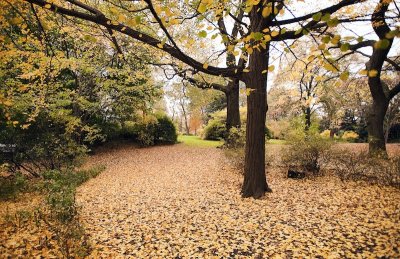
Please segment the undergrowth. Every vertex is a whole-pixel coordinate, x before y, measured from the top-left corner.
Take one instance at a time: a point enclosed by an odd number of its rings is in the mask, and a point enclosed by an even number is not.
[[[64,258],[81,258],[87,256],[91,250],[86,234],[78,219],[78,209],[75,198],[77,187],[86,181],[96,176],[105,169],[102,165],[88,170],[77,170],[67,169],[62,171],[56,170],[47,171],[42,174],[42,180],[35,182],[30,182],[23,177],[23,187],[30,184],[29,191],[38,192],[44,197],[44,206],[37,207],[31,210],[19,210],[12,214],[7,214],[4,219],[8,224],[17,229],[22,227],[26,224],[33,224],[38,227],[43,227],[52,233],[50,240],[47,237],[41,242],[43,246],[52,247],[51,243],[54,238],[57,244],[57,248]],[[7,198],[11,195],[15,195],[23,189],[21,182],[17,177],[7,179],[8,183]],[[25,192],[28,189],[24,187]]]

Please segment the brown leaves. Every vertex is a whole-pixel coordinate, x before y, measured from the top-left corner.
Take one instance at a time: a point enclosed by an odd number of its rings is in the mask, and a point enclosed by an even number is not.
[[[335,178],[323,177],[310,180],[294,181],[284,178],[275,170],[267,174],[273,192],[261,200],[242,199],[238,193],[242,178],[232,170],[219,150],[215,149],[198,149],[181,145],[137,150],[129,146],[93,157],[93,161],[108,161],[108,170],[99,177],[91,181],[80,189],[78,200],[82,206],[81,217],[101,256],[116,255],[139,257],[209,257],[213,256],[222,257],[310,257],[338,258],[359,256],[366,257],[381,253],[391,256],[397,255],[400,242],[399,214],[398,216],[400,193],[395,189],[341,182]]]
[[[373,186],[362,183],[344,182],[329,176],[294,181],[286,178],[276,169],[268,168],[267,178],[274,191],[261,200],[242,199],[239,194],[242,177],[233,171],[220,150],[213,148],[197,148],[181,145],[137,149],[128,145],[99,152],[89,160],[89,164],[107,164],[107,171],[83,185],[78,192],[78,202],[81,206],[80,218],[85,227],[85,232],[89,234],[94,250],[90,257],[103,257],[168,258],[177,256],[185,258],[194,257],[285,258],[312,257],[328,258],[388,256],[398,258],[400,243],[400,203],[400,192],[392,188]],[[25,227],[13,232],[5,224],[2,216],[0,255],[26,255],[61,256],[53,254],[56,244],[50,232],[35,230],[33,221],[27,221]],[[280,151],[276,145],[267,145],[267,151],[277,155]]]

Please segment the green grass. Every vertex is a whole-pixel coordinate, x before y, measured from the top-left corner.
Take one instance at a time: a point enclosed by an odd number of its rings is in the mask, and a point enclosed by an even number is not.
[[[223,145],[223,141],[218,141],[204,140],[199,137],[200,136],[195,136],[179,135],[178,138],[178,142],[182,143],[185,145],[195,147],[217,147]]]
[[[287,141],[278,139],[269,139],[267,142],[267,144],[287,144]]]

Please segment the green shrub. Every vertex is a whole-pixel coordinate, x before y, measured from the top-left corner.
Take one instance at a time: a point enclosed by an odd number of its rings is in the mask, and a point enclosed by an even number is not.
[[[163,114],[158,114],[156,115],[157,121],[157,125],[155,133],[155,139],[157,143],[168,143],[172,144],[177,142],[177,133],[176,128],[174,124],[170,118],[167,115]]]
[[[219,140],[224,138],[226,130],[226,127],[223,121],[212,119],[214,120],[210,120],[206,127],[204,128],[203,133],[203,138],[207,140]]]
[[[10,170],[16,172],[22,168],[26,171],[30,173],[34,176],[39,176],[40,172],[53,169],[59,169],[79,163],[87,151],[87,147],[83,143],[82,135],[78,132],[71,133],[66,131],[66,125],[54,121],[45,114],[40,114],[30,126],[26,129],[4,125],[0,126],[0,143],[10,145],[14,145],[15,147],[12,153],[8,153],[0,152],[0,164],[7,163],[11,165]]]
[[[167,115],[163,114],[157,114],[155,115],[149,115],[139,122],[125,122],[123,128],[123,133],[124,137],[133,139],[137,141],[139,145],[143,147],[152,146],[156,144],[169,143],[176,143],[177,139],[177,134],[175,126],[172,121]]]
[[[0,177],[0,200],[8,199],[11,198],[15,198],[16,195],[22,190],[23,190],[26,185],[26,178],[22,174],[16,173],[18,174],[7,176],[9,177]]]
[[[156,118],[152,116],[148,116],[141,122],[136,124],[135,128],[136,136],[136,140],[139,144],[140,146],[144,147],[156,145],[155,144],[156,139],[155,138],[157,126],[157,120]]]
[[[244,128],[240,128],[232,127],[229,131],[225,140],[224,146],[227,148],[235,149],[236,148],[241,148],[245,146],[245,130]]]
[[[312,124],[308,131],[304,131],[304,120],[300,119],[294,119],[291,123],[291,130],[289,131],[287,140],[290,146],[283,152],[282,162],[290,169],[301,171],[315,175],[319,174],[322,166],[328,163],[330,154],[330,150],[332,143],[329,139],[324,139],[319,133],[317,124]]]
[[[77,214],[75,202],[75,196],[76,188],[83,183],[88,180],[92,178],[97,176],[105,167],[97,167],[89,170],[83,170],[79,171],[69,170],[59,171],[61,170],[51,170],[43,173],[44,182],[43,184],[44,190],[47,194],[47,202],[50,207],[51,211],[53,217],[59,221],[64,222],[71,221]]]
[[[135,122],[133,121],[125,121],[122,126],[121,128],[120,135],[124,138],[130,139],[134,139],[137,138],[138,130],[138,129]]]

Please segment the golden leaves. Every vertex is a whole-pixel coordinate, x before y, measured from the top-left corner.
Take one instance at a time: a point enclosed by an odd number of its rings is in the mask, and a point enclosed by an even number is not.
[[[121,145],[116,148],[106,149],[89,158],[89,164],[106,163],[106,171],[80,188],[76,198],[81,207],[79,216],[86,232],[90,234],[93,251],[89,257],[100,258],[104,257],[161,258],[177,257],[186,258],[254,258],[304,258],[324,257],[329,258],[367,258],[379,255],[395,258],[400,238],[399,216],[398,212],[400,193],[392,188],[377,186],[367,186],[359,183],[343,182],[331,176],[295,181],[283,177],[280,169],[269,167],[268,178],[274,191],[261,200],[242,199],[238,193],[242,178],[226,160],[222,150],[214,148],[198,148],[180,145],[140,149],[127,145]],[[48,233],[36,232],[35,223],[30,221],[31,227],[12,231],[1,223],[0,236],[6,252],[14,255],[25,250],[33,254],[47,251],[45,247],[39,251],[33,244],[37,244],[40,236],[48,236],[49,243],[54,241]],[[270,154],[281,154],[282,145],[267,145],[267,150]],[[365,144],[356,144],[350,148],[360,149]],[[24,237],[31,242],[23,243]],[[5,210],[2,202],[0,209]]]

